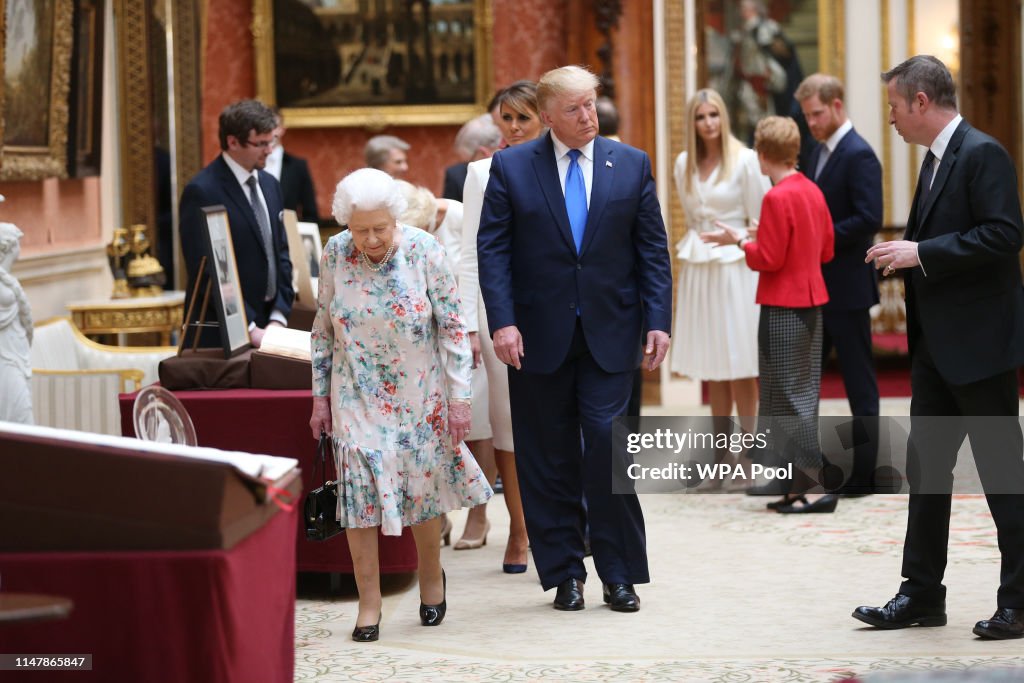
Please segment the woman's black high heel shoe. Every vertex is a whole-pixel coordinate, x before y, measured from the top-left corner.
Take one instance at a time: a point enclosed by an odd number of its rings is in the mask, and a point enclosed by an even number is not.
[[[443,598],[440,604],[434,605],[428,605],[421,602],[419,610],[419,614],[422,626],[438,626],[443,620],[446,613],[446,575],[442,568],[443,594]]]
[[[379,627],[381,619],[381,615],[379,614],[377,623],[369,626],[356,626],[352,633],[352,640],[358,642],[371,642],[379,640]]]

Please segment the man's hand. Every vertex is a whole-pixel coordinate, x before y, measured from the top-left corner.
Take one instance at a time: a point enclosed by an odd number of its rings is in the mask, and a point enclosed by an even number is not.
[[[472,355],[472,369],[475,369],[479,367],[481,363],[481,344],[478,332],[468,332]]]
[[[458,447],[459,443],[463,441],[468,434],[471,428],[471,405],[464,402],[450,401],[448,407],[449,430],[452,436],[452,442],[454,447]]]
[[[332,435],[332,421],[329,397],[315,396],[313,399],[313,409],[310,421],[310,425],[312,433],[314,439],[319,439],[321,431],[328,435]]]
[[[658,368],[665,358],[669,349],[670,338],[667,333],[659,330],[652,330],[648,332],[647,341],[644,352],[646,360],[646,370],[652,370]]]
[[[875,269],[882,269],[882,274],[887,276],[893,274],[897,269],[906,268],[912,268],[920,265],[918,254],[918,242],[900,240],[879,243],[870,247],[866,254],[865,263],[874,261]]]
[[[513,325],[501,328],[496,331],[493,336],[493,343],[496,356],[500,361],[517,369],[521,369],[520,357],[525,356],[523,342],[521,335],[517,327]]]

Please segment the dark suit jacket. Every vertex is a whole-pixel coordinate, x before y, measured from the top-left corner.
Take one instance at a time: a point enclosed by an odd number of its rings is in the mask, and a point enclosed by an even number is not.
[[[925,206],[919,208],[920,182],[910,213],[905,238],[917,241],[921,267],[904,270],[908,321],[908,334],[911,354],[921,334],[928,339],[928,348],[940,376],[955,386],[988,378],[1024,364],[1024,292],[1018,255],[1022,245],[1022,219],[1015,168],[1009,154],[996,140],[962,121],[957,127],[941,161]]]
[[[882,226],[882,173],[880,164],[869,144],[852,128],[840,141],[826,162],[816,182],[824,196],[832,218],[835,234],[835,254],[832,261],[821,267],[829,297],[828,310],[852,310],[869,308],[879,302],[877,273],[873,265],[864,262],[864,257]],[[818,144],[813,151],[807,173],[812,178],[825,145]]]
[[[468,170],[468,163],[459,163],[446,168],[445,172],[443,192],[442,197],[462,202],[463,198],[463,192]]]
[[[551,134],[499,152],[493,158],[482,211],[478,240],[480,282],[491,334],[502,326],[517,325],[524,342],[523,370],[538,373],[553,373],[565,359],[574,335],[578,308],[588,348],[599,366],[607,372],[624,372],[638,368],[641,356],[639,340],[650,330],[671,330],[671,269],[666,236],[648,156],[640,150],[599,137],[595,139],[593,180],[589,212],[580,254],[576,252],[559,179]]]
[[[192,179],[183,191],[180,204],[180,231],[182,247],[189,278],[188,292],[190,296],[201,257],[206,253],[205,218],[202,208],[217,205],[226,206],[247,319],[262,328],[268,324],[270,311],[276,308],[286,316],[290,314],[294,297],[292,282],[292,266],[289,256],[287,238],[281,217],[283,206],[279,182],[268,173],[259,171],[260,187],[266,201],[277,261],[277,291],[273,302],[264,302],[268,276],[265,251],[260,230],[247,195],[240,185],[222,156],[219,156]]]
[[[306,160],[284,152],[282,159],[282,165],[280,182],[284,208],[295,210],[300,221],[319,222],[315,189]]]

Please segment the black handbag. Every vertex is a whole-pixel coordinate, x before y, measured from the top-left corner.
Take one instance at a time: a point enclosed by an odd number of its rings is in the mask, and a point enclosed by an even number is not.
[[[324,541],[344,531],[340,523],[336,520],[338,501],[337,481],[330,481],[326,479],[327,458],[334,461],[332,439],[321,431],[317,450],[320,464],[322,486],[307,493],[304,502],[304,515],[307,541]]]

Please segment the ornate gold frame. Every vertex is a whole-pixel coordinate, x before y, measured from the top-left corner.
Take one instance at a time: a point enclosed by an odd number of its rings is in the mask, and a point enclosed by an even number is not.
[[[55,0],[51,52],[51,70],[48,109],[48,127],[47,144],[43,146],[22,146],[2,144],[3,154],[0,170],[0,180],[38,180],[49,177],[67,178],[68,97],[70,82],[70,65],[73,33],[72,29],[73,5],[72,0]],[[6,3],[0,1],[0,10],[6,18]],[[6,53],[6,26],[3,44]],[[4,99],[4,112],[8,102]]]
[[[471,0],[474,5],[475,33],[476,103],[470,104],[402,105],[283,108],[282,112],[289,127],[364,127],[377,130],[390,125],[431,125],[460,124],[482,112],[491,96],[492,72],[491,56],[493,21],[492,0]],[[273,10],[273,0],[253,0],[253,16],[252,31],[255,54],[257,98],[271,105],[276,104]]]

